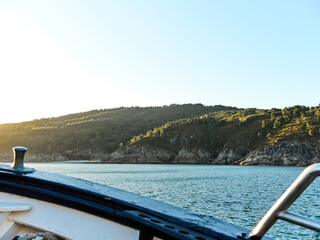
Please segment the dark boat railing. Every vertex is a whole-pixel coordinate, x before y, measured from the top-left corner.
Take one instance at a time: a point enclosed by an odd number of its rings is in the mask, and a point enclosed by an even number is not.
[[[320,232],[320,222],[315,220],[294,214],[290,213],[286,211],[304,191],[314,180],[316,177],[320,176],[320,162],[307,167],[291,185],[276,202],[265,215],[251,232],[249,236],[251,240],[252,239],[259,239],[264,236],[267,231],[272,227],[275,222],[279,219],[298,225]]]

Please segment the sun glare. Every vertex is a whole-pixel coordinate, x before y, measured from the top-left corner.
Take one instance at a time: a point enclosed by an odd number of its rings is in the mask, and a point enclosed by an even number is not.
[[[4,37],[0,38],[0,57],[2,94],[0,96],[1,106],[3,114],[0,122],[17,122],[26,119],[30,120],[44,116],[50,117],[69,113],[71,108],[74,112],[93,109],[97,106],[90,103],[92,101],[101,102],[101,108],[108,106],[108,102],[121,101],[121,97],[116,94],[121,89],[114,90],[117,88],[112,82],[107,79],[101,80],[102,77],[98,76],[75,59],[73,59],[34,27],[28,19],[20,15],[9,13],[0,16],[0,32]],[[37,113],[33,111],[29,109],[38,109]],[[19,111],[12,110],[19,108]]]

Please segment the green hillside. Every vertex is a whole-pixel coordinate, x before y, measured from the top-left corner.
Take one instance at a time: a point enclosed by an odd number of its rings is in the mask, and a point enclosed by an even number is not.
[[[175,121],[169,122],[161,126],[148,131],[144,134],[135,136],[129,141],[129,145],[147,146],[151,148],[161,149],[175,153],[182,149],[203,149],[216,156],[225,148],[232,149],[243,147],[245,151],[258,150],[276,143],[287,141],[295,141],[311,143],[316,143],[320,138],[320,107],[314,107],[310,108],[303,106],[295,106],[282,109],[261,110],[257,109],[229,110],[208,113],[201,116],[182,119]]]
[[[278,143],[295,141],[316,145],[320,140],[320,107],[313,107],[297,106],[280,109],[263,110],[255,109],[238,109],[233,107],[217,106],[206,106],[199,104],[186,104],[184,105],[174,105],[159,107],[137,107],[97,110],[57,117],[12,124],[0,124],[0,153],[7,153],[11,151],[12,146],[22,145],[28,147],[29,153],[50,156],[57,154],[67,159],[95,159],[94,155],[104,156],[108,159],[109,154],[117,150],[130,157],[129,150],[138,151],[136,147],[145,147],[152,149],[164,150],[175,157],[181,149],[194,151],[198,149],[204,149],[213,159],[225,150],[234,150],[243,157],[252,150],[260,150]]]
[[[81,151],[90,149],[90,153],[109,153],[115,151],[120,146],[125,145],[133,136],[146,133],[149,129],[153,129],[169,122],[175,121],[186,118],[195,118],[200,116],[218,111],[237,109],[232,107],[216,106],[205,106],[201,104],[187,104],[183,105],[174,105],[159,107],[137,107],[97,110],[75,114],[68,115],[55,118],[50,118],[12,124],[4,124],[0,125],[0,152],[7,152],[11,151],[12,146],[20,145],[28,147],[30,153],[41,153],[48,154],[59,153],[64,155],[71,159],[78,158],[88,158],[83,154],[74,154]]]

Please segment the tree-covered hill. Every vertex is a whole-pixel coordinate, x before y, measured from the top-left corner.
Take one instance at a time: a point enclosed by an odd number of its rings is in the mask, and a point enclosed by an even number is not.
[[[30,153],[34,153],[53,154],[58,153],[72,159],[77,158],[87,158],[94,153],[110,153],[116,150],[120,146],[125,145],[133,136],[143,134],[149,130],[159,127],[168,122],[176,121],[180,119],[197,117],[217,111],[237,109],[232,107],[219,106],[205,106],[201,104],[193,104],[175,105],[159,107],[137,107],[97,110],[68,115],[54,118],[49,118],[19,123],[0,125],[0,152],[7,152],[11,151],[12,146],[20,145],[28,147]]]
[[[150,149],[155,149],[164,151],[173,158],[178,156],[182,151],[195,152],[200,149],[205,151],[209,162],[213,162],[220,155],[225,151],[236,153],[241,157],[243,157],[252,151],[257,150],[261,151],[267,147],[274,146],[287,142],[296,142],[310,144],[318,147],[320,138],[320,107],[315,107],[295,106],[282,109],[261,110],[255,109],[229,110],[214,112],[197,117],[181,119],[177,121],[169,122],[161,126],[148,131],[144,134],[138,135],[132,138],[128,143],[130,148],[144,147]],[[317,149],[315,149],[316,153],[310,155],[317,155]],[[304,150],[301,148],[302,155]]]
[[[37,157],[35,161],[44,161],[64,159],[95,159],[110,162],[124,162],[181,163],[247,164],[305,165],[314,162],[320,161],[320,106],[316,107],[295,106],[282,109],[238,109],[233,107],[217,106],[206,106],[199,104],[187,104],[158,107],[137,107],[97,110],[57,117],[12,124],[0,124],[0,153],[7,153],[11,151],[12,146],[22,145],[28,147],[30,154]],[[0,156],[3,161],[9,157]]]

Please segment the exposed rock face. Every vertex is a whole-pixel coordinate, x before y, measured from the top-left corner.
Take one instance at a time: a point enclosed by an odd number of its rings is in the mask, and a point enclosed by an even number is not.
[[[130,146],[114,152],[110,154],[102,153],[96,153],[92,154],[90,149],[79,151],[79,153],[68,152],[64,155],[56,153],[52,154],[38,154],[26,153],[25,162],[48,162],[74,160],[74,156],[82,160],[99,160],[106,163],[129,163],[180,164],[206,164],[229,165],[270,165],[293,166],[304,166],[320,162],[320,143],[316,144],[300,143],[296,142],[285,142],[270,146],[260,151],[258,150],[249,151],[246,147],[240,146],[235,149],[223,149],[217,156],[203,149],[189,149],[182,147],[179,151],[175,152],[167,150],[155,149],[142,146]],[[13,153],[0,153],[0,162],[12,162],[13,158]]]
[[[238,147],[234,150],[229,150],[225,149],[219,153],[218,157],[213,161],[213,164],[220,164],[227,165],[238,164],[239,160],[246,156],[248,152],[248,150],[244,147],[240,146],[242,147]]]
[[[202,149],[196,149],[190,150],[183,148],[176,153],[168,151],[143,147],[134,147],[130,146],[123,150],[119,150],[107,156],[103,160],[104,162],[117,163],[163,163],[186,164],[203,164],[236,165],[271,165],[294,166],[306,166],[320,161],[320,146],[312,145],[306,143],[292,142],[284,142],[279,144],[267,147],[261,151],[256,150],[250,151],[246,148],[242,146],[232,150],[223,149],[215,159],[214,154]]]
[[[212,155],[213,154],[211,154],[205,150],[201,149],[192,150],[192,151],[185,149],[181,149],[175,157],[173,163],[193,164],[207,164],[212,163],[214,159]]]
[[[284,142],[279,144],[267,147],[262,151],[258,151],[256,150],[251,152],[244,158],[240,160],[240,165],[272,165],[295,166],[304,166],[319,162],[320,154],[319,156],[320,150],[319,146],[312,146],[306,143],[292,142]]]
[[[189,151],[185,149],[181,149],[178,153],[174,153],[164,150],[156,149],[152,149],[145,147],[128,147],[125,149],[116,151],[109,155],[104,157],[100,158],[103,162],[116,163],[157,163],[161,164],[165,163],[182,164],[207,164],[213,161],[212,155],[208,152],[204,150],[200,149]]]
[[[120,151],[116,151],[109,155],[109,157],[108,161],[111,162],[116,162],[135,163],[171,163],[174,158],[174,155],[170,154],[170,153],[163,150],[159,150],[151,149],[144,147],[129,147],[124,150]]]

